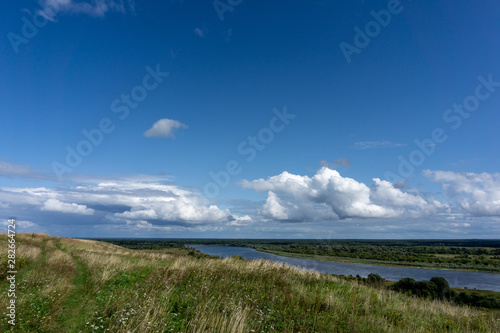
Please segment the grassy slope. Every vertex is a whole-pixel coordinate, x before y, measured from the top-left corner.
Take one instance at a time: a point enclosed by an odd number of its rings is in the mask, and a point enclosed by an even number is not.
[[[18,234],[18,258],[24,257],[28,263],[19,275],[16,331],[23,332],[288,332],[427,332],[431,331],[466,332],[500,332],[500,321],[496,314],[448,304],[412,298],[388,291],[369,288],[324,274],[308,272],[270,262],[223,259],[189,256],[176,250],[175,255],[161,251],[135,251],[96,241],[66,239],[37,234]],[[0,308],[5,309],[7,305],[6,284],[4,279],[0,284]],[[5,257],[6,236],[0,235],[1,254]],[[2,314],[0,332],[8,331],[10,327]]]

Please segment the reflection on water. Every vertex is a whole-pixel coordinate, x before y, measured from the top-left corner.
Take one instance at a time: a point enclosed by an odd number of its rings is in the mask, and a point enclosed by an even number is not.
[[[433,277],[438,276],[443,277],[449,282],[452,287],[467,288],[471,289],[500,291],[500,273],[491,273],[468,271],[443,270],[416,268],[396,267],[377,265],[357,264],[321,261],[306,259],[286,257],[260,252],[250,248],[225,246],[201,245],[191,245],[189,246],[207,254],[222,257],[230,257],[234,255],[238,255],[247,259],[262,259],[275,261],[324,273],[343,275],[359,275],[366,278],[370,273],[375,273],[388,280],[396,281],[404,277],[409,277],[419,280],[428,280]]]

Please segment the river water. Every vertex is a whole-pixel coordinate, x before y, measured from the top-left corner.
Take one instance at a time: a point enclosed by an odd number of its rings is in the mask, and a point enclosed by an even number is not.
[[[189,246],[209,255],[224,257],[230,257],[234,255],[240,256],[246,259],[263,259],[287,264],[323,273],[342,275],[349,275],[366,277],[371,273],[375,273],[388,280],[397,281],[404,277],[410,277],[418,280],[427,280],[436,276],[443,277],[454,287],[484,290],[490,290],[500,292],[500,273],[492,273],[468,271],[444,270],[417,268],[398,267],[377,265],[359,264],[321,261],[316,260],[286,257],[260,252],[250,248],[225,246],[203,245],[191,245]]]

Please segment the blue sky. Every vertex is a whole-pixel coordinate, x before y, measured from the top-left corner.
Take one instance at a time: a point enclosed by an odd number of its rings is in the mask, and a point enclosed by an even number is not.
[[[261,238],[500,238],[500,115],[500,83],[498,3],[489,0],[480,3],[448,1],[294,1],[284,4],[266,1],[192,1],[43,0],[2,3],[0,106],[2,117],[0,124],[0,206],[3,221],[14,215],[22,230],[77,237],[218,237]]]

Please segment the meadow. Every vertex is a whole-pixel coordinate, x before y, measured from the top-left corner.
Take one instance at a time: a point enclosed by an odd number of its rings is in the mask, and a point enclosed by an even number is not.
[[[455,305],[446,301],[425,299],[367,285],[357,280],[348,280],[335,276],[306,271],[276,263],[245,260],[237,257],[224,259],[210,257],[195,251],[175,246],[151,250],[138,250],[98,241],[54,237],[44,234],[20,234],[16,235],[18,271],[17,275],[16,326],[9,325],[6,318],[8,284],[5,278],[7,238],[4,233],[0,237],[2,279],[0,284],[1,332],[290,332],[500,332],[500,316],[497,312]]]

